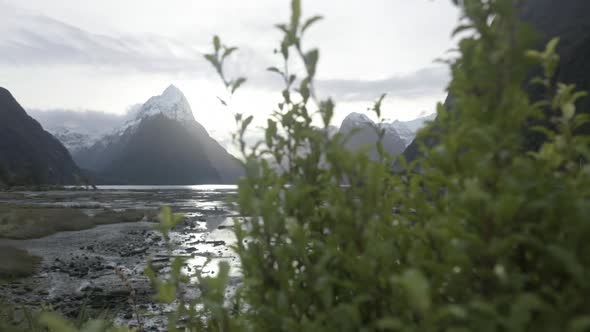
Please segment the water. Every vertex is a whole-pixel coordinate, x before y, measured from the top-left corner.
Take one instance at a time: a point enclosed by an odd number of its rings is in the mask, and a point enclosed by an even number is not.
[[[203,185],[100,185],[96,187],[100,190],[181,190],[204,191],[230,191],[234,192],[237,191],[237,185],[230,185],[208,184]]]
[[[39,192],[29,191],[19,192],[23,197],[11,198],[0,198],[0,202],[7,202],[33,204],[43,206],[58,206],[83,208],[89,211],[103,209],[119,210],[138,209],[159,209],[163,206],[170,206],[174,211],[200,217],[206,211],[219,212],[224,211],[231,216],[237,208],[230,202],[229,198],[237,193],[237,185],[227,185],[155,186],[106,185],[98,186],[98,190],[79,190],[74,187],[68,187],[64,190]]]

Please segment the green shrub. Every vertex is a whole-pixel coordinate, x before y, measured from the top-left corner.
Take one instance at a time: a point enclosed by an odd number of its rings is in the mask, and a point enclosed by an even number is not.
[[[251,152],[243,148],[247,177],[240,181],[238,202],[242,213],[251,218],[235,227],[244,277],[233,316],[213,306],[209,314],[218,323],[209,329],[319,331],[397,330],[412,331],[458,330],[499,331],[546,331],[563,330],[582,331],[590,328],[589,304],[590,228],[590,168],[580,160],[588,160],[588,138],[572,134],[587,118],[576,113],[575,101],[584,94],[574,92],[574,87],[550,82],[558,63],[554,39],[544,52],[526,52],[531,46],[531,33],[517,20],[513,0],[461,1],[464,18],[457,31],[469,34],[459,42],[459,58],[450,62],[453,78],[448,91],[455,99],[452,110],[439,105],[437,129],[427,128],[421,136],[435,136],[440,143],[431,149],[424,147],[424,157],[404,167],[405,174],[391,174],[391,159],[383,155],[382,162],[373,162],[364,154],[345,151],[342,136],[328,137],[327,130],[335,106],[331,100],[315,100],[313,82],[319,51],[303,49],[301,39],[308,25],[302,21],[299,1],[293,1],[291,22],[279,26],[285,35],[280,48],[286,64],[291,51],[300,56],[307,71],[300,81],[284,70],[273,68],[286,82],[281,105],[266,127],[266,140]],[[533,119],[548,117],[558,130],[534,128],[547,136],[547,142],[537,151],[526,151],[524,145],[527,124]],[[545,75],[532,81],[546,87],[549,98],[542,103],[531,103],[524,88],[531,65],[543,65]],[[312,128],[312,110],[316,106],[325,130]],[[239,141],[252,118],[238,115]],[[272,165],[286,165],[286,172],[277,172]],[[373,108],[380,116],[380,99]]]
[[[253,117],[235,114],[239,130],[235,137],[241,147],[246,177],[240,180],[237,201],[246,220],[235,225],[237,242],[234,248],[240,258],[243,279],[235,296],[226,300],[228,265],[222,264],[216,277],[197,276],[201,297],[192,302],[183,301],[179,289],[190,280],[180,272],[183,260],[176,258],[170,276],[159,278],[148,268],[160,300],[171,303],[178,300],[178,310],[170,315],[169,331],[175,331],[178,323],[192,331],[557,331],[586,331],[590,329],[590,241],[590,176],[588,138],[572,134],[587,118],[576,113],[575,100],[583,96],[572,87],[551,82],[558,59],[554,51],[557,41],[552,41],[544,52],[532,52],[530,33],[516,20],[513,0],[466,0],[457,2],[465,16],[457,30],[467,34],[459,44],[459,58],[450,61],[453,79],[448,90],[455,100],[452,110],[439,105],[436,131],[427,127],[419,135],[436,137],[440,143],[433,148],[423,147],[423,157],[408,165],[402,160],[396,161],[403,169],[400,175],[391,173],[392,158],[384,154],[378,143],[381,161],[371,161],[363,152],[353,153],[343,148],[346,137],[326,133],[336,105],[330,100],[317,99],[312,88],[320,51],[303,48],[302,35],[319,17],[303,20],[299,0],[293,0],[291,21],[278,27],[284,35],[279,50],[285,61],[284,69],[268,68],[284,78],[283,100],[267,123],[265,140],[250,150],[243,139]],[[225,45],[215,36],[213,53],[207,55],[232,95],[245,79],[228,79],[223,70],[223,60],[236,49]],[[534,128],[547,136],[547,141],[536,151],[526,151],[524,144],[527,123],[545,116],[557,129]],[[532,104],[523,88],[532,65],[543,65],[544,76],[533,81],[546,87],[548,100]],[[300,78],[287,70],[294,55],[303,61],[305,71]],[[167,210],[160,228],[166,235],[178,219]],[[319,119],[324,128],[314,128],[312,119]],[[381,98],[373,108],[379,117]]]

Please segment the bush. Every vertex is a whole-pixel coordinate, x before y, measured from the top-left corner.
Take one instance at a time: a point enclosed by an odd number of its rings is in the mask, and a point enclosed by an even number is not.
[[[428,127],[420,136],[434,136],[440,143],[433,148],[423,147],[424,157],[404,167],[403,175],[391,174],[391,159],[382,153],[382,162],[373,162],[364,154],[355,154],[343,149],[345,137],[326,135],[335,104],[330,100],[315,100],[312,85],[319,51],[302,49],[301,38],[314,17],[302,24],[299,1],[294,0],[291,22],[279,26],[285,36],[280,48],[286,64],[293,49],[305,63],[305,77],[298,81],[285,71],[272,67],[286,82],[282,103],[266,128],[266,141],[249,153],[243,148],[247,177],[240,181],[238,202],[242,213],[251,218],[235,227],[244,278],[237,301],[237,315],[231,316],[215,307],[208,313],[219,324],[209,327],[213,330],[249,330],[336,331],[381,330],[428,331],[443,330],[514,331],[586,330],[590,327],[589,304],[590,224],[590,197],[587,137],[572,134],[588,118],[576,114],[575,100],[583,96],[572,86],[551,83],[558,60],[555,50],[557,40],[551,41],[544,52],[531,52],[531,33],[516,19],[513,0],[461,1],[464,18],[456,32],[469,32],[459,45],[460,57],[450,62],[453,78],[448,91],[454,98],[452,110],[439,105],[435,131]],[[533,128],[546,134],[547,142],[538,151],[525,151],[526,124],[547,116],[557,129]],[[534,63],[544,67],[544,75],[532,81],[545,87],[549,98],[541,103],[531,103],[523,87]],[[325,129],[313,129],[311,110],[314,101]],[[251,119],[238,117],[240,140]],[[277,172],[272,165],[286,165],[286,172]],[[373,108],[380,116],[380,99]],[[300,82],[294,97],[293,82]]]
[[[283,101],[267,124],[265,141],[249,150],[243,139],[253,116],[235,115],[239,130],[235,136],[242,149],[246,177],[240,180],[237,202],[246,220],[235,225],[237,242],[234,248],[241,259],[243,279],[236,295],[227,301],[228,266],[222,264],[217,277],[199,277],[200,299],[185,303],[178,291],[189,279],[181,274],[182,259],[175,259],[171,275],[161,279],[148,269],[161,300],[171,303],[178,298],[178,310],[171,315],[169,330],[174,332],[181,316],[184,327],[196,331],[519,331],[590,330],[589,297],[590,235],[590,177],[588,137],[572,134],[587,118],[576,113],[575,100],[583,96],[571,86],[551,82],[558,59],[555,53],[556,39],[542,52],[527,51],[531,46],[530,33],[516,20],[513,0],[465,0],[458,3],[465,15],[457,31],[469,34],[460,41],[459,58],[449,61],[453,78],[448,90],[455,99],[451,110],[439,104],[436,130],[427,127],[419,136],[436,138],[440,143],[433,148],[423,147],[423,157],[407,165],[402,158],[396,162],[404,169],[399,175],[391,172],[392,159],[378,146],[381,161],[371,161],[365,154],[346,151],[342,134],[330,137],[327,130],[335,107],[331,99],[319,100],[312,87],[320,51],[303,49],[302,36],[320,17],[303,20],[299,0],[293,0],[291,21],[278,27],[284,34],[279,50],[286,64],[284,69],[268,68],[284,79]],[[246,80],[226,78],[222,62],[236,49],[225,45],[215,36],[213,53],[205,57],[214,65],[231,95]],[[535,128],[548,139],[538,150],[527,151],[524,145],[527,123],[547,116],[557,129]],[[533,81],[546,87],[548,100],[531,104],[524,87],[532,65],[542,65],[545,75]],[[294,55],[303,61],[305,70],[301,79],[289,72],[287,64]],[[160,228],[166,235],[177,219],[167,211]],[[381,98],[372,109],[380,116]],[[323,124],[323,129],[312,126],[314,117]]]

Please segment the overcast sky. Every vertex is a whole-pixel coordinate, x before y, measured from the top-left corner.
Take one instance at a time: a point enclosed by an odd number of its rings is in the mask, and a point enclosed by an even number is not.
[[[208,52],[212,35],[217,34],[227,43],[238,46],[240,50],[231,65],[232,73],[248,76],[250,80],[232,101],[234,109],[264,119],[272,110],[279,97],[276,87],[281,86],[273,74],[265,72],[265,68],[280,64],[280,58],[272,52],[281,37],[272,25],[287,21],[289,13],[289,0],[109,0],[91,1],[69,0],[0,0],[0,86],[8,88],[26,109],[43,109],[90,110],[122,114],[132,105],[145,102],[150,96],[159,94],[171,83],[182,89],[190,102],[196,119],[204,125],[215,138],[223,141],[233,129],[232,116],[219,103],[216,97],[224,94],[221,84],[201,55]],[[321,46],[317,86],[322,97],[333,96],[337,102],[336,125],[351,111],[365,111],[373,99],[385,92],[389,94],[384,111],[387,118],[406,120],[433,112],[435,103],[444,99],[448,75],[446,68],[434,61],[455,45],[449,36],[458,19],[458,13],[448,0],[303,0],[304,17],[319,14],[326,18],[310,30],[304,47]]]

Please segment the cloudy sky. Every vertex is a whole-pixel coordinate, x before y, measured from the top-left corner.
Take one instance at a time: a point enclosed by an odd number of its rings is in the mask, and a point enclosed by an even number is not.
[[[233,109],[262,119],[271,112],[279,96],[280,83],[272,73],[265,72],[265,68],[280,64],[280,58],[272,52],[281,38],[272,25],[289,20],[289,0],[148,0],[110,0],[90,1],[68,0],[0,0],[0,86],[8,88],[26,109],[88,111],[123,114],[134,104],[145,102],[150,96],[159,94],[170,84],[174,84],[184,92],[192,106],[195,117],[219,140],[225,140],[233,127],[232,115],[215,98],[224,95],[224,89],[201,54],[209,51],[211,38],[215,34],[221,35],[223,41],[239,47],[240,51],[230,65],[232,74],[248,76],[249,81],[233,100]],[[321,47],[317,86],[321,97],[332,96],[337,102],[336,125],[351,111],[365,111],[373,99],[385,92],[389,94],[384,111],[386,118],[406,120],[433,112],[435,103],[445,98],[444,90],[449,78],[446,68],[434,61],[455,45],[449,35],[457,21],[458,11],[446,0],[303,0],[304,17],[319,14],[326,18],[310,30],[304,47]]]

